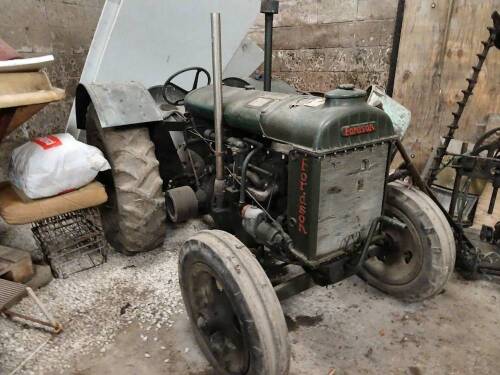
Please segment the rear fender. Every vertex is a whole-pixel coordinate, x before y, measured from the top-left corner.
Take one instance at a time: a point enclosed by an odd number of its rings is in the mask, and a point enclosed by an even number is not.
[[[77,125],[79,129],[86,129],[86,116],[88,107],[91,102],[94,106],[100,121],[102,128],[121,127],[135,125],[148,125],[162,121],[162,114],[155,101],[147,89],[141,84],[137,82],[129,82],[125,83],[98,83],[86,84],[80,83],[77,88],[75,101]]]

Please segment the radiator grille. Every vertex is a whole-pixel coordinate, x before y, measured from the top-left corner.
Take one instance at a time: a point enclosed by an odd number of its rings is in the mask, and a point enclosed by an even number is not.
[[[387,143],[327,156],[321,161],[318,227],[316,250],[316,256],[321,257],[332,252],[340,252],[350,247],[355,240],[366,237],[370,225],[373,220],[381,215],[388,153],[388,144]]]

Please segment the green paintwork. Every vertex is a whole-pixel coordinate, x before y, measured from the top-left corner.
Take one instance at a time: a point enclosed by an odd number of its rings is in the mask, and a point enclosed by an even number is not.
[[[323,154],[342,149],[373,142],[373,141],[393,137],[394,131],[392,123],[388,115],[380,109],[368,105],[365,100],[366,93],[360,90],[341,88],[331,91],[323,98],[309,95],[289,94],[223,86],[223,114],[224,126],[240,129],[261,136],[292,145],[296,148],[315,154]],[[212,85],[193,91],[186,96],[185,103],[186,110],[195,118],[201,118],[210,123],[213,119],[213,90]],[[342,135],[342,127],[366,123],[375,124],[376,131],[370,133],[346,137]]]

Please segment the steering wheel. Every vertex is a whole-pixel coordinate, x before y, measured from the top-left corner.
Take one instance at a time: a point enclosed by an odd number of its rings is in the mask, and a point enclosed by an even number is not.
[[[162,95],[165,101],[170,104],[176,106],[180,106],[184,104],[184,99],[187,94],[188,93],[198,88],[198,84],[200,73],[204,73],[207,78],[207,85],[210,85],[211,81],[211,77],[209,72],[205,69],[201,67],[190,67],[179,71],[170,76],[166,81],[163,86],[162,91]],[[188,71],[196,71],[195,77],[192,88],[188,91],[184,89],[173,83],[172,84],[173,79]]]

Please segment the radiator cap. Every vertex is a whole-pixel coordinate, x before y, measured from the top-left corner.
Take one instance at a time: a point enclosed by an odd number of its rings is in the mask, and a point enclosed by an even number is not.
[[[330,91],[325,94],[325,97],[327,101],[331,99],[335,100],[338,99],[344,99],[361,98],[366,96],[366,91],[355,88],[353,84],[340,84],[337,89]]]

